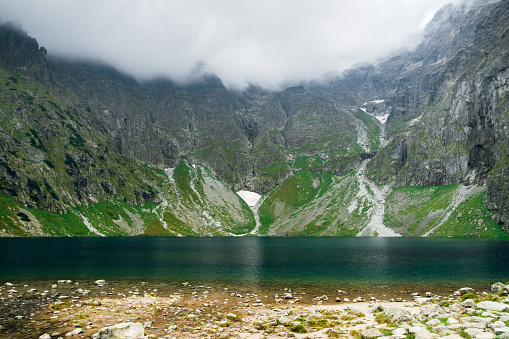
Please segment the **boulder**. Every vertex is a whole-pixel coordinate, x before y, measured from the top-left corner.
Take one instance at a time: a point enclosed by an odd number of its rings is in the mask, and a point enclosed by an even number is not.
[[[475,328],[467,328],[463,331],[466,333],[471,337],[473,337],[479,334],[484,332],[483,329]]]
[[[464,288],[460,288],[457,292],[462,295],[468,293],[474,293],[475,295],[475,290],[473,288],[467,287],[462,287]]]
[[[410,312],[406,309],[396,307],[392,307],[385,311],[385,315],[389,318],[390,318],[392,322],[405,321],[409,321],[413,320],[413,317],[412,317]]]
[[[452,317],[448,317],[450,318],[447,318],[446,322],[449,324],[456,324],[460,322],[456,319]]]
[[[97,287],[102,287],[106,285],[106,281],[102,279],[98,280],[96,280],[95,283],[95,285],[99,286]]]
[[[499,312],[509,308],[509,306],[505,304],[497,302],[489,301],[483,301],[477,304],[477,306],[478,308],[488,310],[495,311]]]
[[[76,328],[76,329],[70,332],[69,332],[64,336],[69,337],[76,335],[77,335],[83,332],[84,331],[80,328]]]
[[[506,327],[505,323],[501,321],[496,321],[493,323],[489,323],[488,326],[489,327],[493,329],[498,328]]]
[[[93,337],[95,339],[137,339],[144,338],[144,326],[140,323],[136,323],[129,322],[125,323],[122,323],[100,329]]]
[[[406,337],[406,335],[408,332],[409,331],[405,328],[400,328],[402,327],[398,328],[397,328],[392,331],[392,334],[395,336],[401,336]]]
[[[378,329],[374,328],[363,330],[361,334],[363,339],[374,339],[383,336],[383,335]]]
[[[509,327],[506,326],[506,327],[495,328],[494,331],[496,334],[500,336],[500,335],[505,334],[503,333],[509,334]]]
[[[427,322],[426,321],[426,325],[430,326],[431,327],[437,326],[437,325],[441,324],[441,321],[437,319],[433,319],[431,320]]]
[[[467,299],[465,300],[461,303],[460,304],[461,306],[469,308],[475,308],[477,305],[473,299]]]
[[[288,293],[284,293],[283,298],[284,299],[292,299],[293,297],[292,293],[286,292]]]
[[[505,286],[503,283],[499,282],[498,282],[491,285],[491,290],[493,294],[497,294],[503,291]]]

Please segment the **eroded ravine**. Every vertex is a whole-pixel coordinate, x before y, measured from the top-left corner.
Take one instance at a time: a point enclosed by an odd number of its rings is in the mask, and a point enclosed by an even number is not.
[[[397,237],[402,236],[393,230],[385,226],[384,222],[386,198],[390,193],[391,189],[388,185],[381,187],[378,186],[366,176],[365,171],[366,167],[370,160],[371,159],[366,159],[361,164],[356,174],[355,178],[359,185],[359,191],[352,204],[367,203],[372,207],[368,211],[368,224],[359,232],[357,236]],[[383,122],[379,121],[381,132],[379,136],[381,148],[386,144],[385,133],[385,127]],[[358,128],[358,140],[366,140],[366,132],[364,128]],[[365,150],[369,147],[366,146],[362,146]]]

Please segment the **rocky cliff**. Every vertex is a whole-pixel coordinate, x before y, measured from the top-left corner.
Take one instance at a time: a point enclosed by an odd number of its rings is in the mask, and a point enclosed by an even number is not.
[[[417,107],[418,116],[403,123],[389,145],[377,155],[370,165],[373,175],[381,182],[393,181],[395,186],[400,187],[409,185],[430,186],[446,185],[457,183],[487,185],[487,200],[489,208],[493,210],[495,220],[505,224],[507,222],[506,203],[507,187],[503,179],[506,169],[505,160],[507,153],[507,136],[504,126],[507,122],[507,89],[508,43],[507,36],[509,27],[507,2],[503,1],[492,6],[497,6],[476,27],[472,44],[456,53],[442,68],[441,72],[434,82],[427,101]]]

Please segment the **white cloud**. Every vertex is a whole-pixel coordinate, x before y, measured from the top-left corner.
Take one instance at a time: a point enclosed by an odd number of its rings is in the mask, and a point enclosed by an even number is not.
[[[120,69],[141,78],[164,74],[178,80],[185,79],[202,62],[206,69],[217,74],[228,86],[243,86],[249,82],[268,87],[275,87],[285,83],[317,78],[328,72],[340,71],[355,63],[372,61],[395,49],[415,44],[425,24],[445,0],[308,0],[194,0],[176,1],[154,0],[1,0],[0,5],[0,20],[18,22],[32,36],[48,49],[49,53],[94,58],[110,63]]]

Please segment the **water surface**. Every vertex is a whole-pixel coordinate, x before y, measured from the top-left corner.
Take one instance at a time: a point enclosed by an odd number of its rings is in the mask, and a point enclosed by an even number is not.
[[[230,238],[180,238],[120,237],[113,238],[0,238],[0,277],[7,278],[99,277],[104,278],[156,278],[246,281],[271,281],[278,280],[298,282],[397,282],[485,282],[499,280],[509,280],[509,241],[417,238],[268,238],[264,237]]]

